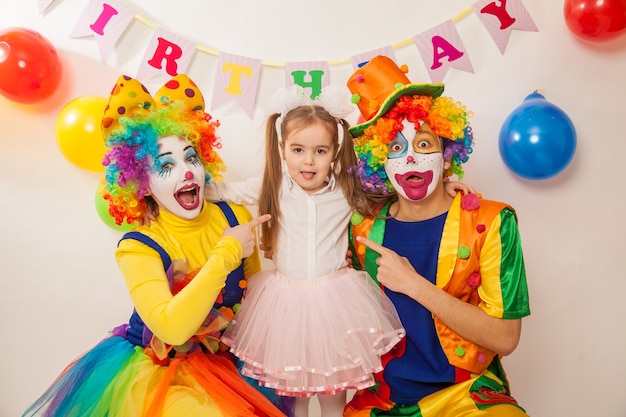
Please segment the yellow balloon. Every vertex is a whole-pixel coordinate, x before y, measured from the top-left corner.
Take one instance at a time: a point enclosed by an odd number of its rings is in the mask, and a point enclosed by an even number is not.
[[[55,127],[55,134],[58,148],[67,160],[80,168],[101,173],[105,171],[102,161],[105,153],[104,139],[101,130],[102,117],[107,103],[107,98],[96,96],[83,96],[75,99],[66,104],[57,117]]]

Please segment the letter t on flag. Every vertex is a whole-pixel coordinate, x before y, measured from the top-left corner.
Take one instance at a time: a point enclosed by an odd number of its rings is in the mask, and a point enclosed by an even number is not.
[[[257,92],[260,76],[262,60],[224,53],[219,54],[211,104],[211,110],[214,110],[230,100],[235,100],[246,112],[251,119],[253,118]]]

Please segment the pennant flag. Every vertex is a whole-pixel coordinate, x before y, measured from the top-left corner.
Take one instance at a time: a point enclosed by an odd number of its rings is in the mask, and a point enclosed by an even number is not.
[[[522,0],[475,0],[473,5],[441,24],[400,42],[354,55],[349,58],[332,61],[307,61],[274,63],[227,53],[204,46],[199,46],[182,36],[164,29],[135,13],[126,4],[128,0],[85,0],[80,4],[87,4],[81,12],[79,7],[74,6],[77,15],[81,13],[71,32],[70,38],[94,36],[102,61],[111,54],[132,21],[136,19],[153,30],[153,35],[147,46],[135,77],[144,80],[157,75],[170,78],[178,74],[187,72],[197,50],[207,53],[218,58],[211,108],[214,109],[234,99],[253,119],[262,66],[284,67],[285,86],[297,85],[310,90],[311,99],[317,97],[330,83],[330,66],[350,62],[355,70],[377,55],[386,56],[395,61],[394,50],[415,43],[432,82],[442,82],[451,67],[474,74],[469,55],[457,30],[455,23],[466,16],[476,13],[502,55],[507,48],[512,30],[539,31]],[[38,11],[43,14],[56,0],[37,0]]]
[[[168,31],[158,26],[151,40],[150,40],[136,77],[138,79],[145,79],[160,75],[166,77],[173,77],[181,73],[186,73],[192,59],[196,50],[196,44],[179,35]]]
[[[452,20],[449,20],[443,23],[415,36],[413,39],[418,49],[433,83],[438,83],[442,82],[450,67],[472,73],[474,72],[469,56],[464,46],[460,36]]]
[[[94,36],[100,53],[101,59],[104,61],[113,50],[117,41],[122,35],[133,19],[135,13],[123,3],[119,0],[91,0],[82,12],[71,33],[69,38],[77,38],[89,36]]]
[[[381,55],[385,56],[395,61],[395,58],[392,47],[390,46],[385,47],[358,54],[351,57],[351,61],[354,71],[360,67],[376,56]]]
[[[40,14],[43,14],[45,11],[54,0],[38,0],[38,10]]]
[[[471,7],[478,16],[502,54],[504,54],[513,29],[528,31],[539,31],[528,11],[520,0],[501,0],[497,1],[489,0],[480,0]]]
[[[221,53],[218,58],[216,75],[212,97],[211,109],[214,110],[230,100],[235,100],[247,113],[252,120],[260,76],[262,60],[240,56],[231,54]]]
[[[310,97],[313,99],[319,95],[324,87],[328,86],[329,82],[329,66],[327,61],[320,61],[314,62],[311,61],[307,62],[285,62],[285,86],[290,87],[296,84],[304,88],[310,88],[311,92]]]

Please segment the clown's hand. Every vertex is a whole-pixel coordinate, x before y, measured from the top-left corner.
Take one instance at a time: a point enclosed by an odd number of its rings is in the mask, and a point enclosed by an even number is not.
[[[465,194],[477,194],[474,188],[461,182],[457,181],[451,181],[447,178],[443,181],[444,188],[449,195],[453,198],[458,192],[462,192]]]
[[[358,236],[357,240],[381,256],[375,260],[378,267],[377,279],[385,287],[393,291],[410,295],[415,288],[416,277],[424,278],[418,274],[410,263],[407,258],[400,256],[396,252],[362,236]]]
[[[273,251],[271,247],[266,244],[262,239],[259,244],[259,248],[263,253],[265,259],[272,260],[273,258]]]
[[[223,233],[223,236],[231,236],[237,239],[241,244],[243,251],[242,259],[249,256],[253,253],[256,246],[256,237],[254,229],[257,226],[270,220],[271,215],[265,214],[254,219],[247,223],[238,225],[234,227],[226,228]]]
[[[147,209],[143,216],[137,220],[139,226],[145,225],[146,227],[150,227],[152,221],[156,220],[159,214],[159,206],[156,204],[147,204]]]

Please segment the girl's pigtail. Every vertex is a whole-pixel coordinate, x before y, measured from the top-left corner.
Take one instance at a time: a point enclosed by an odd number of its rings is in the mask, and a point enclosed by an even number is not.
[[[259,214],[271,214],[271,220],[262,224],[261,229],[262,233],[261,240],[263,246],[263,250],[271,253],[276,241],[278,220],[281,213],[278,205],[281,181],[282,177],[282,159],[279,140],[281,133],[277,129],[282,129],[282,123],[277,126],[277,122],[281,115],[277,113],[270,116],[267,121],[266,128],[266,149],[265,166],[263,178],[263,183],[259,199]]]
[[[360,179],[350,171],[350,168],[357,165],[357,158],[354,150],[353,139],[349,132],[349,124],[345,119],[340,119],[337,128],[343,130],[343,140],[340,146],[335,163],[335,175],[336,179],[341,186],[349,203],[354,210],[366,216],[374,216],[380,203],[377,198],[365,192],[361,186]]]

